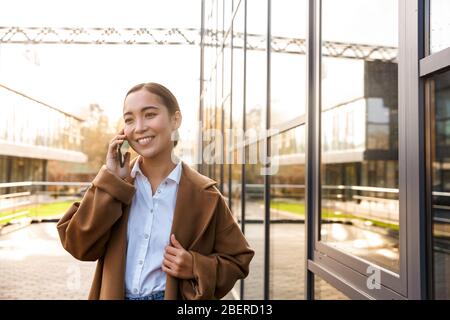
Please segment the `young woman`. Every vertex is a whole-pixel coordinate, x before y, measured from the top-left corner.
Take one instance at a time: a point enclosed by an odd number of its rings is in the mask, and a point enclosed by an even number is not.
[[[250,262],[254,254],[231,213],[223,197],[215,186],[216,182],[200,174],[181,161],[172,159],[172,151],[176,143],[171,138],[180,126],[182,117],[176,98],[168,89],[158,83],[147,83],[134,86],[126,95],[123,109],[124,129],[110,141],[106,162],[99,172],[81,201],[73,204],[59,222],[57,227],[63,247],[77,259],[88,261],[98,261],[90,293],[88,299],[140,299],[144,300],[181,299],[220,299],[230,291],[238,279],[248,276]],[[130,162],[130,152],[125,153],[125,166],[119,166],[117,149],[126,139],[139,156]]]

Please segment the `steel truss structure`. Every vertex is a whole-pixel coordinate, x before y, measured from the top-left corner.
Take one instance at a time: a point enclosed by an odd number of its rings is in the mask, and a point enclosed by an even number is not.
[[[0,44],[79,44],[96,45],[190,45],[199,46],[201,41],[201,30],[194,28],[90,28],[64,27],[57,28],[49,27],[16,27],[0,26]],[[394,47],[381,46],[365,44],[347,43],[324,41],[322,47],[323,55],[330,57],[358,59],[369,61],[376,61],[395,62],[398,54],[398,49]],[[271,43],[272,50],[279,53],[300,54],[306,54],[306,39],[275,36],[271,36]],[[204,46],[210,47],[221,46],[230,47],[229,41],[223,41],[224,37],[229,39],[226,32],[214,32],[210,30],[204,30]],[[266,50],[266,35],[255,34],[247,34],[247,50]],[[244,44],[244,34],[239,32],[233,32],[233,47],[242,48]]]

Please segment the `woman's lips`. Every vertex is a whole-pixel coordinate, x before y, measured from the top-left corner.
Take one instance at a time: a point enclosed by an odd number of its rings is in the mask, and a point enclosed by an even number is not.
[[[140,146],[145,146],[149,144],[153,141],[154,137],[155,136],[150,137],[150,136],[148,137],[140,138],[136,140]]]

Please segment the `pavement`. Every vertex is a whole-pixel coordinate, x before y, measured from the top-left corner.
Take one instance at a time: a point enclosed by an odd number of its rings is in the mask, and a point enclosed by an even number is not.
[[[87,298],[96,263],[79,261],[74,258],[62,248],[56,228],[56,222],[42,222],[21,226],[12,226],[0,232],[0,273],[2,277],[0,284],[0,299],[15,300],[20,299],[41,300],[83,300]],[[288,224],[272,224],[271,232],[270,299],[287,299],[300,300],[304,299],[304,274],[305,270],[304,257],[304,223],[290,223]],[[264,233],[264,223],[252,223],[246,225],[246,236],[251,246],[256,252],[250,267],[250,273],[245,280],[244,297],[247,300],[263,299]],[[344,295],[324,281],[316,277],[316,299],[347,299]],[[223,300],[234,300],[233,295],[231,291]],[[235,292],[239,292],[240,282],[235,285]]]
[[[0,273],[2,277],[0,284],[0,300],[83,300],[87,299],[96,264],[95,262],[85,262],[79,261],[74,258],[62,248],[56,228],[56,222],[38,223],[7,227],[8,230],[2,230],[0,237]],[[233,299],[231,292],[222,300],[229,300]]]
[[[31,225],[12,231],[0,236],[0,273],[2,277],[0,284],[0,299],[23,300],[82,300],[87,298],[93,273],[95,269],[95,262],[82,262],[75,259],[62,248],[56,228],[56,223],[40,223]]]

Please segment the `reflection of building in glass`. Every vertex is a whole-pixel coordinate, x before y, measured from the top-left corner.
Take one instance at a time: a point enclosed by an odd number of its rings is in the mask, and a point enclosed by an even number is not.
[[[326,71],[323,78],[323,99],[321,120],[322,126],[322,212],[323,216],[322,239],[337,248],[343,248],[347,251],[392,270],[398,270],[399,216],[398,193],[398,115],[397,82],[398,72],[396,63],[381,61],[365,61],[336,58],[326,58],[323,63]],[[380,237],[380,241],[366,241],[360,231],[375,232],[372,236],[379,237],[378,229],[383,224],[391,225],[382,231],[389,233]],[[334,237],[336,227],[329,223],[334,221],[344,222],[352,226],[344,227],[347,237]],[[343,64],[348,71],[344,74],[339,72]],[[338,90],[349,83],[356,84],[343,90]]]
[[[237,295],[246,299],[358,298],[391,299],[450,298],[450,259],[449,223],[448,152],[449,113],[448,76],[434,74],[450,67],[448,41],[442,21],[449,21],[449,14],[443,9],[445,0],[430,0],[430,8],[417,7],[418,1],[374,0],[342,0],[300,1],[242,0],[238,1],[204,0],[200,109],[199,116],[204,130],[279,130],[276,134],[257,142],[249,140],[245,143],[245,164],[200,163],[199,169],[217,181],[255,253],[248,278],[234,288]],[[271,175],[261,176],[264,163],[251,161],[251,150],[267,143],[278,152],[274,159],[279,168]],[[431,31],[410,23],[424,16],[429,18]],[[414,41],[428,32],[429,43],[423,48]],[[416,57],[417,52],[434,53],[429,57]],[[224,144],[221,153],[236,152]],[[418,64],[422,61],[421,70],[427,76],[419,75]],[[425,93],[423,83],[430,82]],[[429,94],[425,108],[423,98]]]
[[[430,163],[432,166],[432,179],[431,188],[432,202],[431,206],[432,214],[432,231],[433,237],[432,241],[434,265],[434,270],[435,296],[440,299],[448,299],[450,296],[450,289],[443,284],[450,279],[450,257],[449,253],[450,243],[450,141],[450,74],[448,71],[437,75],[429,82],[430,90],[430,99],[434,102],[431,106],[431,112],[434,126],[431,127],[430,137],[432,149],[430,151]]]
[[[80,163],[86,162],[87,158],[80,150],[81,146],[81,125],[83,120],[4,86],[0,85],[0,178],[0,182],[47,181],[47,161],[52,160]],[[0,192],[7,193],[15,192],[15,188],[1,188]]]

